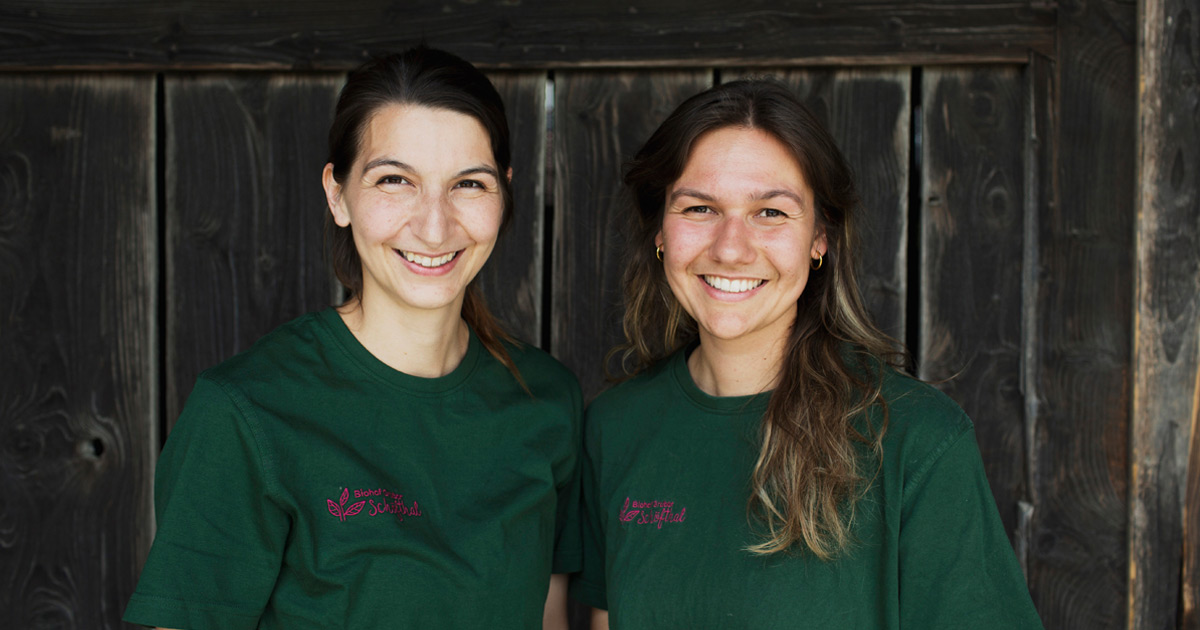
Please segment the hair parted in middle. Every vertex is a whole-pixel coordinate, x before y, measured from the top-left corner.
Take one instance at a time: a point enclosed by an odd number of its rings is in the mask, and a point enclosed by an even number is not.
[[[411,105],[448,110],[469,116],[479,122],[490,140],[492,154],[500,175],[498,183],[502,200],[501,234],[510,222],[513,208],[512,184],[507,177],[511,162],[509,129],[502,99],[489,79],[470,63],[446,51],[420,46],[369,61],[352,71],[340,93],[329,135],[328,162],[333,165],[333,178],[343,185],[361,150],[364,134],[372,118],[380,109],[393,105]],[[522,382],[521,377],[501,341],[512,341],[488,309],[475,279],[468,285],[462,308],[462,315],[488,351],[499,360]],[[325,218],[327,249],[336,277],[349,291],[351,300],[362,296],[362,264],[353,239],[352,226],[339,227],[327,211]]]
[[[779,141],[794,157],[815,201],[817,233],[823,233],[828,247],[820,270],[812,273],[796,304],[797,315],[786,342],[783,363],[760,428],[760,448],[752,479],[749,510],[765,528],[764,540],[747,550],[765,555],[803,545],[821,559],[830,559],[847,547],[856,503],[877,466],[887,414],[881,392],[883,367],[907,364],[907,353],[872,323],[859,295],[856,266],[856,224],[859,202],[850,169],[829,132],[787,88],[771,79],[750,79],[721,84],[687,99],[659,126],[629,164],[624,181],[631,198],[624,223],[629,249],[624,279],[625,313],[623,323],[626,343],[618,348],[625,371],[634,375],[698,339],[697,326],[673,295],[655,253],[655,237],[662,228],[667,194],[683,172],[697,139],[710,132],[729,127],[761,130]],[[874,405],[882,405],[882,423],[861,433],[851,421]]]

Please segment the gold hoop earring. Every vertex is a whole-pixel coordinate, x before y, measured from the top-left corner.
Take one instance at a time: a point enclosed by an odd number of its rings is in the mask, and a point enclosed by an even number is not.
[[[660,262],[663,261],[663,251],[661,246],[656,246],[656,257]]]
[[[823,254],[819,254],[819,257],[816,259],[812,259],[811,266],[812,270],[819,270],[823,265]]]

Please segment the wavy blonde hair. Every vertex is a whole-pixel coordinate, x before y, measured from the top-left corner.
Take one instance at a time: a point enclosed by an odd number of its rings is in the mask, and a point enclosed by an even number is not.
[[[888,365],[899,367],[909,361],[902,347],[874,326],[859,296],[855,256],[857,236],[854,219],[860,205],[849,168],[828,131],[787,88],[769,79],[728,82],[687,99],[664,121],[629,164],[624,180],[631,198],[624,223],[630,248],[624,282],[626,343],[616,349],[626,374],[634,375],[698,339],[697,325],[671,293],[660,262],[656,259],[654,237],[661,230],[667,190],[680,177],[694,143],[703,134],[726,127],[756,128],[771,135],[791,151],[813,193],[817,212],[817,229],[825,234],[828,246],[821,269],[813,271],[797,304],[797,316],[787,340],[781,373],[761,422],[759,454],[754,467],[748,509],[762,530],[763,540],[746,548],[755,554],[774,554],[801,544],[822,560],[832,559],[850,544],[856,504],[879,466],[882,437],[887,425],[887,408],[881,393],[883,371]],[[857,429],[855,420],[876,404],[882,408],[882,422]]]

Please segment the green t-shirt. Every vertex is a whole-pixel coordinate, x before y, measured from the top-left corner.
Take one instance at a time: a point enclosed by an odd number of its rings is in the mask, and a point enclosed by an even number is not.
[[[576,378],[553,358],[532,347],[507,347],[530,392],[472,336],[462,364],[444,378],[417,378],[389,368],[360,345],[332,308],[298,318],[262,338],[251,349],[202,374],[163,450],[156,475],[157,535],[136,590],[126,610],[125,621],[176,628],[539,628],[551,572],[578,571],[580,555],[577,529],[569,528],[578,500],[577,458],[582,402]]]
[[[852,546],[834,561],[822,562],[806,550],[757,557],[744,548],[762,541],[761,528],[747,514],[752,471],[758,452],[758,430],[769,396],[712,397],[693,383],[682,351],[645,374],[607,391],[590,404],[586,415],[583,478],[584,570],[572,579],[572,596],[591,606],[608,609],[613,629],[753,628],[874,629],[1041,628],[985,477],[971,422],[951,400],[933,388],[889,370],[883,391],[890,410],[880,470],[857,507]]]

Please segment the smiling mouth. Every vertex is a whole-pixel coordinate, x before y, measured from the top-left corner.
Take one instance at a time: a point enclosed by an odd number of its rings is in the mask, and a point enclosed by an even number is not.
[[[431,257],[411,252],[397,250],[402,254],[407,261],[426,268],[434,268],[442,266],[448,263],[456,257],[462,250],[453,252],[441,256]]]
[[[743,293],[754,289],[762,285],[766,281],[761,279],[730,279],[717,276],[704,275],[702,278],[709,286],[721,291],[729,293]]]

